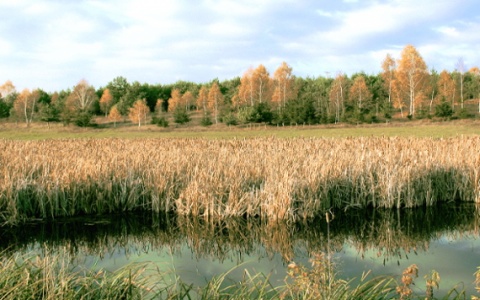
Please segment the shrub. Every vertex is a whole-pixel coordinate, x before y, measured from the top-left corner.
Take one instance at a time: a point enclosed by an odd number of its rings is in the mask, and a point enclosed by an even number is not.
[[[174,111],[174,122],[178,124],[184,124],[190,122],[191,119],[190,118],[187,112],[184,108],[179,108]]]
[[[169,126],[169,124],[165,117],[153,117],[151,123],[152,124],[154,124],[160,127],[164,127],[165,128]]]
[[[202,117],[201,121],[201,125],[204,126],[209,126],[213,124],[212,120],[211,119],[210,115],[206,114]]]
[[[75,120],[75,124],[80,127],[86,127],[94,125],[91,122],[92,118],[92,114],[88,112],[81,112],[76,116]]]
[[[233,126],[238,125],[238,121],[236,117],[233,113],[229,113],[223,117],[223,121],[225,124],[230,126],[231,125]]]

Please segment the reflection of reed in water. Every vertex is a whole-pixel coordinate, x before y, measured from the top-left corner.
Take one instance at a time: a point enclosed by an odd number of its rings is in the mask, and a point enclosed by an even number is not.
[[[259,219],[232,218],[213,221],[197,218],[146,214],[97,219],[78,219],[74,221],[38,224],[34,227],[18,227],[0,231],[1,251],[11,252],[29,249],[35,244],[53,248],[67,246],[72,255],[78,252],[103,256],[113,255],[115,251],[124,251],[127,256],[132,252],[170,251],[175,254],[184,245],[188,246],[197,258],[206,257],[220,260],[235,259],[240,263],[246,254],[264,251],[271,257],[277,253],[282,255],[285,262],[289,262],[295,255],[295,249],[304,249],[309,253],[316,252],[341,251],[345,243],[349,243],[361,253],[373,249],[386,259],[400,259],[412,252],[426,250],[431,240],[436,239],[443,235],[454,238],[463,235],[478,235],[480,214],[470,205],[444,207],[440,206],[420,209],[388,210],[389,209],[335,211],[335,221],[327,224],[324,218],[292,224],[281,222],[265,222]]]

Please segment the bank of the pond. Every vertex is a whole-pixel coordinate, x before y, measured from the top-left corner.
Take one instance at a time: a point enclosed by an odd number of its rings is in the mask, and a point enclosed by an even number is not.
[[[459,137],[444,139],[422,138],[398,138],[363,137],[359,138],[294,138],[290,139],[266,138],[218,140],[196,139],[86,139],[30,141],[0,141],[0,223],[5,224],[16,224],[33,219],[46,219],[91,214],[107,214],[131,211],[174,212],[180,215],[200,216],[209,219],[219,219],[235,216],[259,217],[270,220],[293,220],[313,218],[332,208],[386,207],[391,208],[426,206],[441,202],[458,201],[479,202],[480,196],[480,137]]]

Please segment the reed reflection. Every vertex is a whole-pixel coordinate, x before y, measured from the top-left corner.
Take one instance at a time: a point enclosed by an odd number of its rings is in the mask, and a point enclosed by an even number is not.
[[[301,249],[309,253],[329,250],[335,252],[341,251],[347,242],[361,254],[372,249],[386,259],[401,259],[411,253],[427,250],[431,241],[446,236],[453,239],[467,235],[477,237],[479,232],[479,209],[474,206],[462,204],[455,206],[438,206],[423,208],[393,210],[385,209],[336,211],[327,234],[327,222],[323,217],[295,224],[283,222],[265,222],[259,219],[232,218],[209,222],[202,218],[181,217],[172,215],[133,214],[96,218],[80,218],[50,223],[33,224],[12,228],[2,228],[0,232],[0,250],[4,253],[19,251],[27,251],[33,247],[66,248],[74,255],[79,253],[104,257],[123,250],[127,256],[131,252],[145,253],[167,249],[174,254],[186,245],[191,251],[195,258],[212,258],[221,261],[227,259],[242,262],[243,256],[253,254],[263,247],[269,257],[279,253],[286,263],[293,259],[295,252]]]

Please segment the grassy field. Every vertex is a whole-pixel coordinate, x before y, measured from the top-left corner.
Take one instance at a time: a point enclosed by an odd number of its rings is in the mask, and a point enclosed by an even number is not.
[[[441,122],[419,121],[375,124],[369,125],[349,125],[339,124],[311,126],[297,126],[281,127],[261,125],[237,126],[214,125],[209,127],[193,126],[194,127],[170,125],[167,129],[152,125],[145,125],[140,128],[129,123],[121,124],[115,129],[110,124],[102,124],[97,128],[79,128],[72,125],[66,126],[55,124],[35,123],[28,129],[24,123],[0,123],[0,138],[9,139],[30,140],[76,138],[167,138],[175,137],[182,138],[202,137],[212,139],[244,138],[257,137],[279,137],[283,138],[296,137],[349,137],[376,136],[425,137],[444,138],[465,135],[480,135],[480,120],[461,120],[459,121]]]

